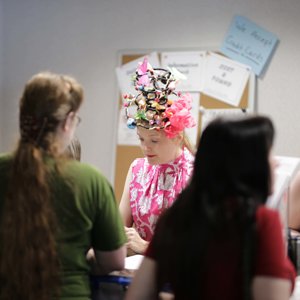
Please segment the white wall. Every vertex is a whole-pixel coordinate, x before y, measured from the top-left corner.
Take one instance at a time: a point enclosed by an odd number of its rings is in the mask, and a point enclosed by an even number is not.
[[[219,47],[234,14],[242,14],[280,37],[280,43],[263,79],[257,79],[257,108],[259,112],[267,114],[273,118],[277,131],[277,143],[275,149],[277,155],[300,156],[300,124],[299,120],[300,104],[297,87],[300,76],[300,37],[299,33],[300,23],[300,0],[294,0],[153,0],[63,0],[59,1],[21,0],[4,0],[3,10],[5,29],[4,36],[3,87],[2,107],[3,111],[1,124],[4,128],[2,150],[10,150],[17,136],[17,105],[19,96],[26,80],[36,72],[47,69],[52,71],[72,74],[83,84],[86,94],[86,100],[82,112],[83,121],[78,130],[78,134],[83,146],[83,160],[91,163],[102,169],[103,173],[112,180],[115,145],[116,140],[115,136],[117,120],[117,106],[115,68],[117,64],[117,52],[122,49],[154,49]]]

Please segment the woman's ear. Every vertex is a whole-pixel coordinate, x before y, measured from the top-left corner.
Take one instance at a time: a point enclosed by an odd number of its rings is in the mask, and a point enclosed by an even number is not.
[[[73,128],[74,124],[74,122],[75,112],[70,112],[67,116],[62,125],[63,132],[64,131],[68,131]]]

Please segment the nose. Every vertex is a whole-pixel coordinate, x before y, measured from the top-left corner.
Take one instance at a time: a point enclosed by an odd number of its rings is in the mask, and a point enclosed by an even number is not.
[[[151,150],[151,148],[149,144],[145,143],[143,143],[142,148],[144,152],[146,152],[150,150]]]

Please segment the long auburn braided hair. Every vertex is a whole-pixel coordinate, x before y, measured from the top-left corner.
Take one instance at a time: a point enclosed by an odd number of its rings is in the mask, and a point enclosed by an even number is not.
[[[83,100],[83,90],[76,80],[71,77],[55,74],[48,72],[43,72],[32,77],[25,86],[20,102],[19,120],[20,124],[20,139],[11,164],[8,176],[8,186],[1,217],[0,238],[0,299],[11,300],[23,299],[28,300],[38,299],[43,300],[53,299],[59,295],[59,264],[55,237],[56,231],[56,220],[51,201],[51,193],[49,185],[49,171],[45,162],[45,155],[55,158],[59,157],[57,137],[57,130],[60,124],[65,121],[70,112],[77,112]]]

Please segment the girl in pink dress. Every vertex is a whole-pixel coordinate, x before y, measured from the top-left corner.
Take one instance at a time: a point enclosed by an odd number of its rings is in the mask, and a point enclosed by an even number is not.
[[[120,203],[120,210],[125,226],[128,241],[127,247],[135,253],[144,253],[152,237],[157,220],[164,210],[171,206],[177,196],[186,185],[192,173],[194,156],[192,148],[185,134],[183,129],[193,127],[195,123],[191,115],[191,96],[175,92],[175,85],[178,81],[170,71],[162,69],[153,69],[146,59],[139,66],[136,72],[135,81],[136,89],[140,92],[135,96],[125,94],[127,122],[129,128],[136,128],[142,151],[145,157],[134,160],[130,167],[128,172],[122,197]],[[132,114],[133,107],[137,109]]]

